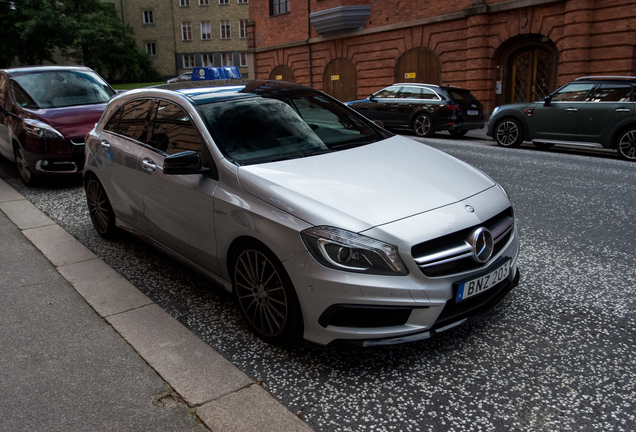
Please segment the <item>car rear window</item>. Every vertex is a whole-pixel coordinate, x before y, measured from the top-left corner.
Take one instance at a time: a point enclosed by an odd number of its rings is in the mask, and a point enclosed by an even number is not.
[[[449,89],[448,92],[455,102],[460,103],[478,103],[478,100],[473,96],[471,92],[467,90],[453,89]]]

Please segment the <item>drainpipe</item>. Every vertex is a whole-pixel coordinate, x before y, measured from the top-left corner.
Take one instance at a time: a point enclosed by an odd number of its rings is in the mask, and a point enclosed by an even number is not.
[[[177,41],[175,31],[175,21],[174,2],[170,1],[171,4],[172,26],[173,46],[174,52],[175,76],[178,76],[179,74],[178,58],[177,51]]]
[[[312,54],[311,46],[309,42],[310,39],[311,29],[310,15],[311,11],[311,0],[307,0],[307,13],[308,11],[307,20],[307,33],[306,44],[308,52],[308,63],[309,83],[309,87],[313,87],[312,80],[312,62],[311,58]]]

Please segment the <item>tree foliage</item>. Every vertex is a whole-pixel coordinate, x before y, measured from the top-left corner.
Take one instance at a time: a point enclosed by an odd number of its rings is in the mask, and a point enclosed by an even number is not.
[[[124,25],[118,16],[112,4],[94,0],[15,0],[16,10],[9,10],[9,3],[0,2],[0,67],[7,67],[17,64],[26,64],[31,65],[55,62],[55,58],[61,56],[71,62],[88,66],[95,70],[111,82],[131,82],[156,81],[162,78],[153,66],[147,54],[136,46],[132,29]]]

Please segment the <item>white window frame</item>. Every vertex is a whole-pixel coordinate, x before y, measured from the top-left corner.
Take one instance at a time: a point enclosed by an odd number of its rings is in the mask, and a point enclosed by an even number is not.
[[[149,25],[154,24],[154,13],[152,9],[150,10],[143,10],[142,13],[142,21],[144,25]]]
[[[208,6],[210,5],[210,1],[208,0],[199,0],[199,6]]]
[[[220,23],[220,38],[224,40],[232,39],[231,38],[231,24],[230,20],[221,20]]]
[[[248,20],[239,20],[239,37],[240,39],[244,39],[247,38],[247,28]]]
[[[180,7],[189,7],[190,5],[190,0],[180,0]]]
[[[226,53],[222,53],[221,56],[221,66],[234,66],[233,61],[233,54],[232,52],[228,52]]]
[[[183,54],[183,69],[192,69],[194,68],[196,64],[195,59],[195,55],[193,54]]]
[[[229,5],[229,0],[218,0],[219,5]]]
[[[214,54],[203,54],[201,55],[202,65],[204,67],[210,67],[214,66],[213,55]]]
[[[157,57],[157,51],[156,42],[152,41],[148,41],[150,42],[145,42],[145,45],[146,51],[150,57]]]
[[[245,52],[240,52],[239,55],[239,60],[240,58],[239,65],[241,67],[248,67],[247,53]]]
[[[181,25],[181,31],[182,41],[191,41],[192,39],[192,26],[191,22],[187,21],[188,22],[182,22]]]
[[[237,4],[249,4],[249,0],[237,0]]]
[[[211,36],[212,32],[211,21],[201,21],[200,25],[201,39],[202,40],[211,40],[212,38]]]

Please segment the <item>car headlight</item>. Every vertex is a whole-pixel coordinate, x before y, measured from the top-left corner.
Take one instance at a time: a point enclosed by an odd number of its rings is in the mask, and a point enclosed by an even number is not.
[[[32,119],[25,119],[24,121],[25,129],[28,134],[34,135],[40,138],[59,139],[64,139],[64,137],[61,133],[51,126],[41,121]]]
[[[500,108],[498,105],[497,108],[496,106],[492,112],[490,117],[492,117],[497,113]]]
[[[406,275],[408,272],[398,253],[397,247],[365,236],[337,228],[325,226],[318,226],[301,232],[302,239],[313,257],[322,264],[331,268],[347,271],[383,275]]]

